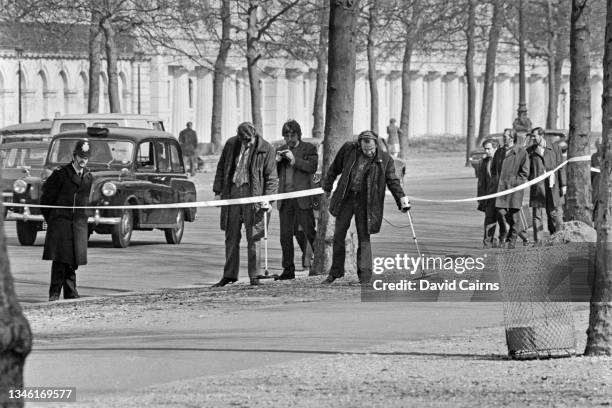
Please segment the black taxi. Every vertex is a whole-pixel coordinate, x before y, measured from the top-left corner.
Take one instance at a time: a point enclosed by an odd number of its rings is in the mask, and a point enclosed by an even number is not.
[[[171,134],[159,130],[131,128],[90,128],[85,131],[76,131],[61,133],[53,137],[48,150],[43,171],[40,176],[28,177],[15,181],[13,188],[13,203],[38,204],[42,185],[56,167],[71,162],[73,150],[78,140],[87,139],[91,147],[91,156],[87,165],[93,176],[93,182],[88,205],[101,207],[91,211],[89,219],[89,233],[111,234],[114,247],[128,248],[134,230],[162,230],[168,244],[179,244],[183,235],[185,221],[192,222],[196,217],[196,208],[112,209],[104,209],[105,206],[124,206],[196,202],[196,188],[185,172],[180,145]],[[39,207],[14,207],[7,220],[15,220],[18,238],[21,245],[33,245],[37,232],[46,229]]]

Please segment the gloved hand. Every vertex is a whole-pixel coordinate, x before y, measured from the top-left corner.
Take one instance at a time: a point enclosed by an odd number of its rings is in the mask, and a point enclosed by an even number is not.
[[[562,194],[564,197],[567,193],[567,186],[564,186],[560,189],[562,190]]]
[[[405,196],[400,199],[400,203],[401,211],[405,213],[411,209],[411,204],[408,198],[408,197]]]
[[[270,203],[266,201],[264,201],[263,203],[262,201],[261,208],[265,211],[270,212],[272,209],[272,207]]]

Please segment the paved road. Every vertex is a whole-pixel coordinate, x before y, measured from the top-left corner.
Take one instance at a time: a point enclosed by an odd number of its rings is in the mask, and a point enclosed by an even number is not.
[[[132,291],[213,283],[221,277],[224,260],[223,234],[219,229],[219,210],[215,208],[198,209],[198,220],[194,223],[187,223],[182,243],[178,246],[167,245],[162,231],[137,231],[133,234],[131,247],[124,249],[113,249],[109,235],[92,235],[88,252],[89,264],[78,269],[77,276],[81,296],[94,296]],[[412,213],[418,239],[425,253],[467,253],[480,246],[482,214],[475,210],[476,203],[448,205],[444,204],[415,202]],[[430,198],[463,198],[475,195],[475,181],[472,168],[464,168],[462,155],[445,153],[438,156],[418,157],[410,160],[405,184],[409,195]],[[40,233],[34,246],[22,248],[17,241],[14,223],[5,223],[9,256],[19,298],[22,303],[42,302],[47,300],[50,263],[41,259],[45,233]],[[385,214],[388,222],[404,228],[396,228],[383,222],[382,232],[373,238],[374,256],[393,256],[397,253],[416,253],[406,216],[397,211],[394,201],[390,198],[386,202]],[[280,268],[280,255],[278,213],[274,212],[270,232],[269,265],[273,268]],[[198,200],[212,199],[211,186],[212,174],[197,174]],[[246,279],[246,273],[242,272],[241,279]],[[242,271],[246,269],[244,257]]]

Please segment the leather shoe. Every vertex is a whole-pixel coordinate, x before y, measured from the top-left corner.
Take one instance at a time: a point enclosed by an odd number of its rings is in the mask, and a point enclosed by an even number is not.
[[[250,285],[252,286],[256,286],[260,284],[258,278],[250,278]]]
[[[293,271],[289,271],[285,270],[282,274],[275,278],[275,280],[288,280],[295,279],[295,272]]]
[[[337,278],[331,275],[328,275],[326,279],[320,283],[323,284],[329,284],[333,283],[336,279]]]
[[[49,299],[50,302],[54,301],[58,301],[59,300],[59,296],[50,296]]]
[[[228,284],[233,283],[237,281],[237,279],[235,279],[223,277],[220,281],[210,287],[222,287]]]
[[[77,295],[70,296],[68,297],[64,297],[64,299],[77,299],[81,297],[77,294]]]

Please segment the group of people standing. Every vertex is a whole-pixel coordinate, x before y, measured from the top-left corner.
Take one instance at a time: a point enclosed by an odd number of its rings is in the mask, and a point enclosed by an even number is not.
[[[482,196],[505,192],[496,197],[478,201],[478,210],[485,212],[483,248],[497,247],[512,249],[516,246],[517,237],[522,237],[524,246],[529,244],[526,232],[527,227],[523,210],[524,189],[517,188],[523,184],[557,168],[563,161],[562,151],[559,145],[546,140],[544,128],[536,127],[527,134],[525,146],[517,143],[517,131],[505,128],[501,147],[495,139],[485,139],[482,144],[485,154],[477,169],[478,181],[477,196]],[[529,206],[532,212],[533,238],[536,245],[541,242],[543,227],[543,215],[546,214],[548,231],[552,234],[561,229],[563,222],[563,213],[562,206],[567,187],[565,167],[561,167],[546,178],[532,185],[529,191]],[[496,226],[499,231],[499,238],[495,237]]]
[[[354,216],[357,227],[358,241],[357,263],[359,280],[363,283],[370,282],[372,271],[372,256],[370,244],[370,235],[379,232],[381,226],[385,188],[389,187],[401,211],[409,211],[410,204],[402,189],[394,167],[393,159],[379,147],[378,135],[372,131],[365,131],[360,134],[357,142],[347,142],[341,147],[328,171],[321,188],[330,196],[336,178],[341,177],[330,202],[330,214],[336,218],[333,245],[333,260],[329,275],[322,283],[328,284],[344,275],[345,245],[346,233]],[[299,123],[289,119],[282,127],[282,133],[285,143],[276,150],[259,134],[251,123],[245,122],[239,125],[235,136],[227,140],[220,157],[213,186],[216,199],[235,199],[301,191],[312,188],[311,181],[318,168],[318,153],[315,145],[301,140],[302,133]],[[272,207],[268,201],[263,203],[230,205],[221,207],[221,228],[225,233],[225,250],[226,260],[222,278],[212,287],[221,287],[237,281],[239,273],[239,248],[243,223],[246,231],[248,270],[251,285],[259,285],[259,243],[264,234],[264,221],[269,222]],[[283,270],[278,280],[295,279],[294,249],[293,238],[300,228],[309,244],[314,246],[315,234],[315,225],[312,196],[283,199],[278,202]]]

